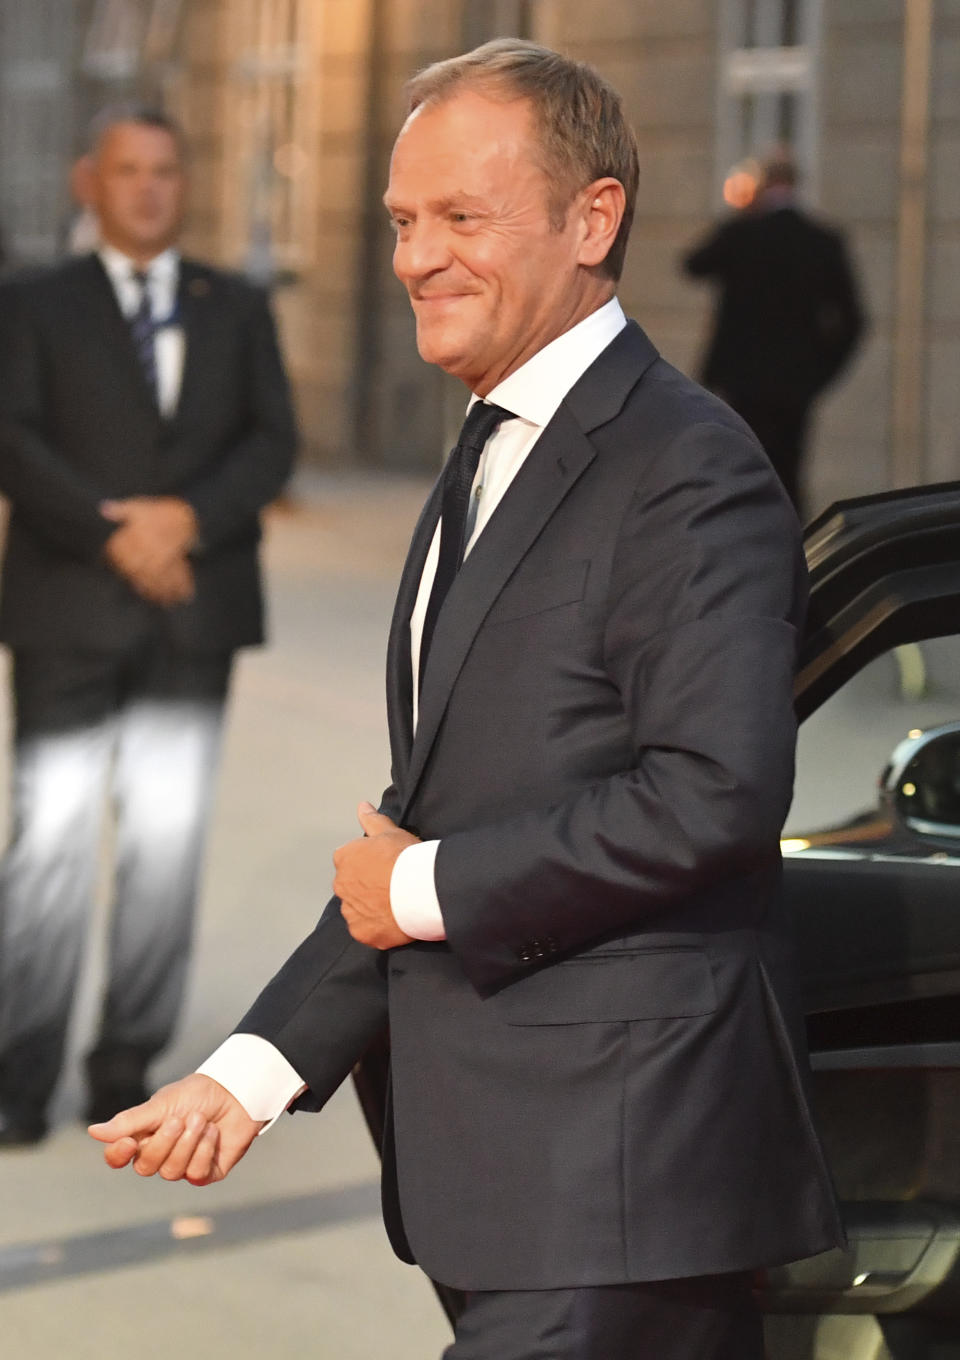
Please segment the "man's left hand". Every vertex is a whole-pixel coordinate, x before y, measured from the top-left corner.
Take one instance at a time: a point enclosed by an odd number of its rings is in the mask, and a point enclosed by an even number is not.
[[[342,915],[353,938],[363,944],[382,950],[410,943],[412,939],[398,927],[390,906],[390,880],[395,861],[404,849],[419,839],[395,825],[389,817],[376,811],[372,804],[365,802],[358,807],[358,816],[364,835],[338,848],[333,857],[336,872],[332,890],[340,898]]]
[[[100,512],[106,519],[134,530],[154,554],[168,558],[187,554],[195,547],[198,534],[198,521],[192,506],[184,499],[174,496],[140,496],[119,500],[106,500],[100,503]]]

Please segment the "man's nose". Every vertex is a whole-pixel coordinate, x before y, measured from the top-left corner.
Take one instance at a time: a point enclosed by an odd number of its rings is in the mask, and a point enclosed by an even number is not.
[[[452,259],[445,231],[438,225],[418,222],[410,225],[396,244],[393,263],[395,274],[405,285],[426,278],[449,267]]]

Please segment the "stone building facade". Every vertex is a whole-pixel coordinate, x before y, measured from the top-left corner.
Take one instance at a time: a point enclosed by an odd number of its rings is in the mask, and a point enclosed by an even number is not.
[[[809,475],[811,505],[896,484],[960,477],[960,0],[592,0],[291,0],[0,0],[0,225],[14,255],[47,259],[63,248],[67,173],[84,121],[97,103],[138,90],[163,101],[184,120],[193,149],[190,249],[273,281],[311,463],[404,469],[436,467],[462,415],[464,391],[417,359],[407,304],[390,271],[391,236],[380,201],[406,76],[418,66],[499,34],[527,35],[592,62],[622,91],[640,140],[642,171],[637,217],[621,297],[670,360],[695,370],[710,305],[709,293],[679,277],[678,255],[721,210],[724,178],[734,163],[786,137],[796,148],[810,205],[846,230],[859,270],[871,329],[852,368],[820,408]]]

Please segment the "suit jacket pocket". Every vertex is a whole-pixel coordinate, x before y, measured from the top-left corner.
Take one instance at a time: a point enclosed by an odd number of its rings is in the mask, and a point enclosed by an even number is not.
[[[526,1026],[620,1022],[651,1019],[686,1018],[708,1014],[716,1010],[717,1000],[713,976],[707,954],[695,948],[671,948],[570,959],[547,967],[507,987],[491,998],[508,1024]]]
[[[487,616],[487,624],[492,625],[537,614],[556,607],[580,601],[583,597],[590,563],[586,561],[575,561],[531,579],[519,578],[508,584]]]

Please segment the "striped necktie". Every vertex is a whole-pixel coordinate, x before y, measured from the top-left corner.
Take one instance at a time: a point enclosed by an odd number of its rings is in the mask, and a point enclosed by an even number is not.
[[[155,326],[152,310],[152,303],[149,288],[149,277],[146,271],[135,270],[132,274],[132,279],[140,287],[140,299],[136,311],[127,319],[139,362],[149,388],[156,402],[159,399],[155,347]]]
[[[422,688],[430,645],[440,609],[463,561],[466,544],[466,525],[471,489],[484,448],[501,422],[515,418],[512,413],[492,403],[476,401],[468,413],[456,446],[449,457],[443,477],[441,509],[441,532],[438,562],[422,628],[419,662],[419,681]]]

